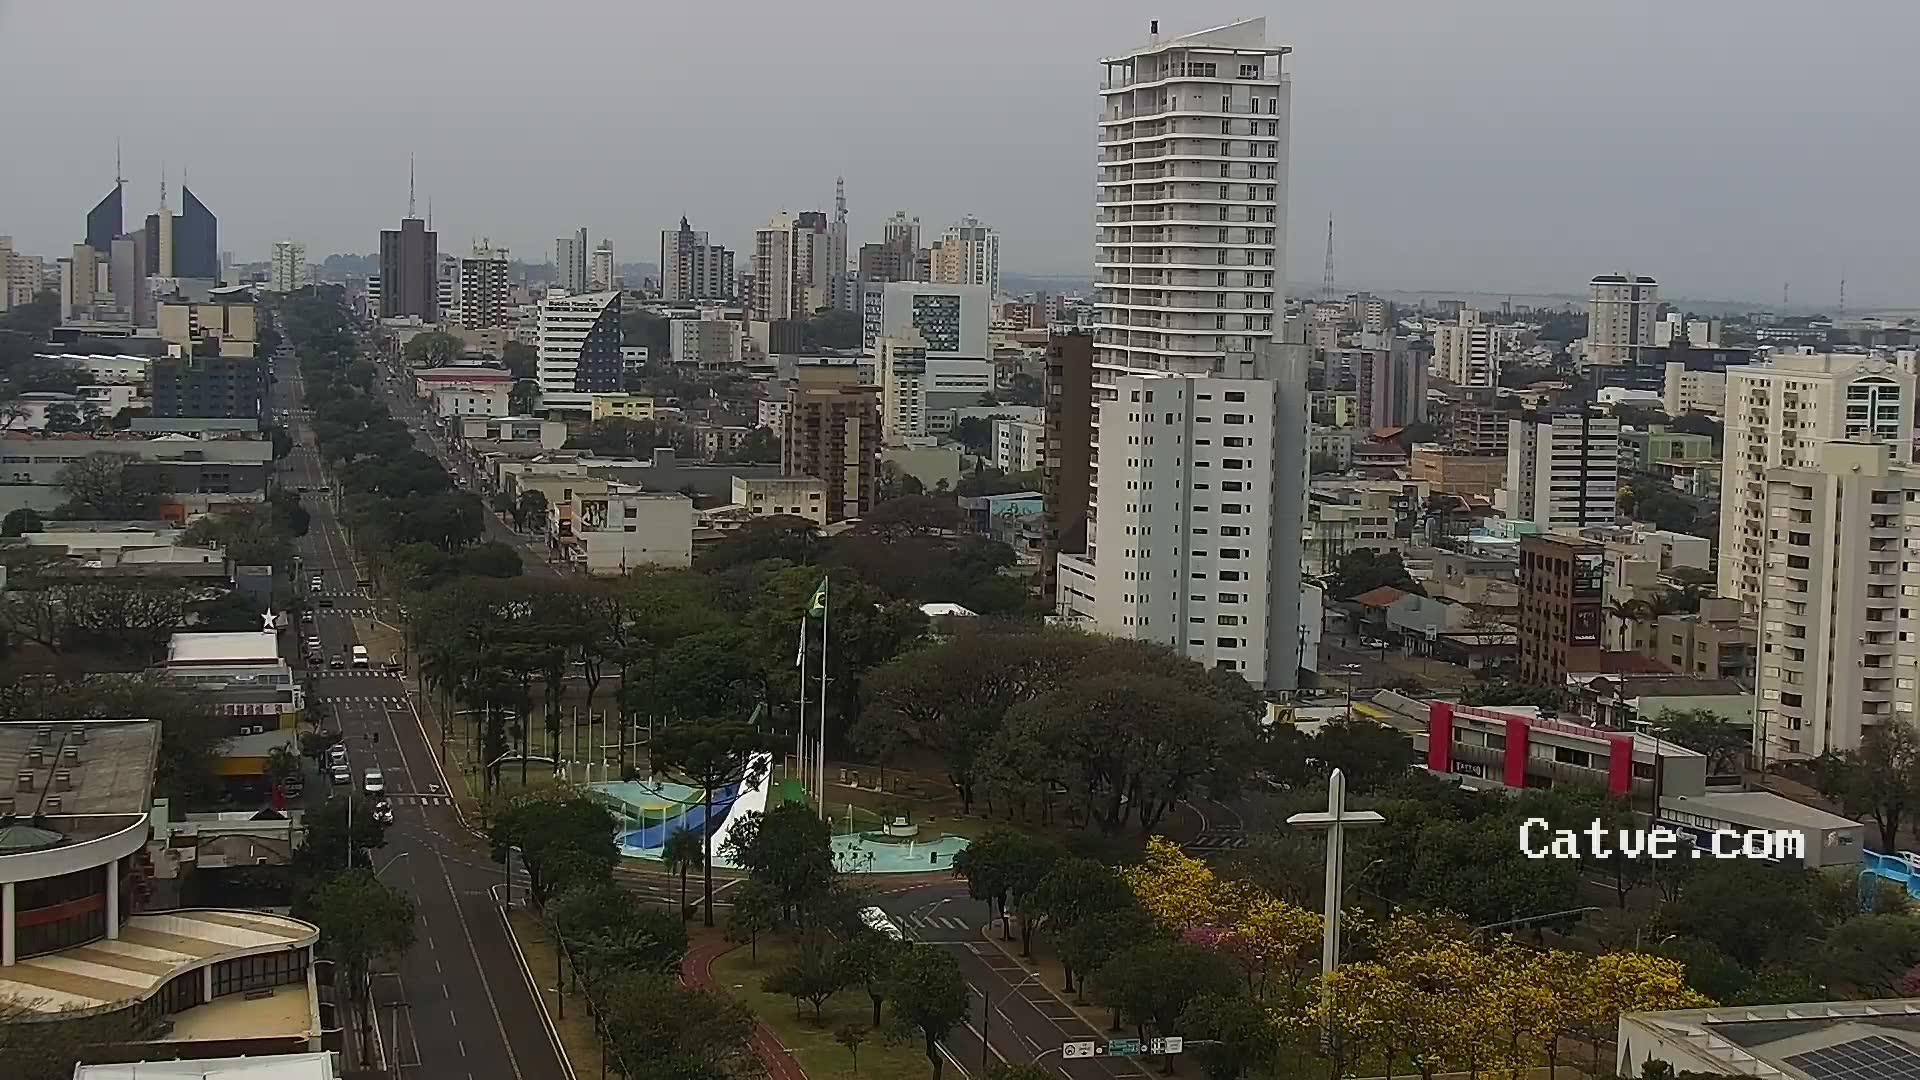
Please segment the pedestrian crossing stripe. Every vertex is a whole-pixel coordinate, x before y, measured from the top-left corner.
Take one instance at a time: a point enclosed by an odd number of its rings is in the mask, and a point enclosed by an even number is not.
[[[1183,845],[1190,850],[1238,849],[1247,847],[1248,841],[1244,835],[1203,834]]]
[[[402,698],[371,696],[328,696],[318,699],[324,703],[347,704],[366,704],[381,705],[391,708],[405,708],[408,704],[406,699]]]
[[[450,805],[453,801],[450,796],[440,795],[392,795],[387,797],[388,802],[393,805]]]
[[[932,928],[962,930],[970,929],[969,924],[964,920],[956,917],[942,916],[920,916],[906,916],[904,921],[908,927],[923,928]]]

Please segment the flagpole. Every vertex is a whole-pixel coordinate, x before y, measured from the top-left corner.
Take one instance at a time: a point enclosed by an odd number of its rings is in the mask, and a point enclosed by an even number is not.
[[[806,679],[805,660],[807,637],[807,625],[810,620],[810,614],[803,612],[801,624],[800,647],[796,666],[799,670],[799,692],[798,715],[794,766],[800,772],[804,791],[806,786],[805,720],[806,695],[805,690]]]
[[[818,780],[816,794],[822,820],[826,820],[827,815],[825,793],[825,724],[828,659],[830,595],[823,595],[821,608],[822,634],[821,687],[817,728]],[[830,580],[830,574],[822,582],[823,592],[827,590]]]

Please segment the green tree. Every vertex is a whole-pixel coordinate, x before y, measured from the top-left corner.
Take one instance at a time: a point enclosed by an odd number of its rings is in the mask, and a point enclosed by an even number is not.
[[[1708,709],[1662,710],[1653,717],[1653,731],[1660,738],[1670,740],[1706,756],[1708,775],[1725,775],[1735,770],[1749,748],[1751,739],[1748,732],[1727,721],[1724,717]]]
[[[805,802],[784,802],[763,812],[742,814],[733,826],[723,850],[733,864],[747,870],[750,879],[764,886],[786,922],[792,922],[816,899],[833,886],[835,875],[830,826]]]
[[[1858,749],[1838,754],[1829,751],[1813,763],[1815,785],[1822,794],[1839,802],[1846,814],[1871,816],[1880,833],[1880,851],[1900,850],[1900,831],[1911,809],[1920,802],[1920,734],[1908,723],[1892,723],[1866,728]]]
[[[834,1030],[834,1040],[849,1051],[853,1075],[858,1076],[858,1053],[867,1038],[868,1028],[857,1024],[844,1024]]]
[[[1330,591],[1336,599],[1350,599],[1379,587],[1388,586],[1407,592],[1424,595],[1424,590],[1406,570],[1398,552],[1380,552],[1367,548],[1348,550],[1339,559],[1330,583]]]
[[[577,868],[584,861],[604,867],[603,878],[618,863],[619,851],[614,839],[617,824],[612,814],[602,805],[583,795],[557,795],[544,794],[519,796],[493,816],[490,829],[490,844],[494,860],[505,863],[511,848],[519,847],[535,905],[543,905],[557,883],[552,872],[562,860]]]
[[[1068,987],[1072,989],[1076,974],[1085,976],[1109,956],[1113,950],[1095,942],[1115,942],[1117,938],[1094,937],[1076,938],[1077,927],[1108,914],[1138,909],[1134,894],[1114,868],[1093,858],[1073,857],[1059,861],[1035,888],[1031,903],[1062,944]],[[1124,931],[1121,925],[1109,929],[1116,934]]]
[[[755,1021],[748,1009],[717,991],[681,987],[667,976],[618,971],[604,978],[596,990],[601,1022],[612,1063],[624,1077],[669,1080],[750,1080],[763,1072],[750,1044]]]
[[[838,956],[821,934],[811,933],[802,936],[792,953],[786,966],[762,980],[764,992],[787,995],[797,1003],[804,1000],[813,1007],[813,1022],[817,1027],[824,1023],[822,1012],[825,1002],[849,983],[848,975]]]
[[[21,507],[7,512],[3,519],[0,519],[0,536],[9,537],[17,537],[27,533],[39,532],[43,530],[43,521],[39,514],[30,508]]]
[[[886,981],[890,1032],[896,1037],[920,1037],[934,1080],[941,1080],[943,1063],[937,1044],[968,1016],[971,993],[954,957],[939,946],[914,944],[905,947],[896,960]]]
[[[512,515],[516,529],[532,531],[543,531],[546,526],[549,507],[546,495],[538,489],[530,487],[522,491],[513,505]]]
[[[1903,979],[1920,961],[1920,921],[1907,914],[1864,914],[1843,921],[1828,932],[1815,965],[1820,978],[1830,985],[1851,987],[1858,995],[1873,997],[1904,996]]]
[[[306,916],[321,929],[321,947],[337,964],[340,993],[353,995],[359,1006],[362,1041],[369,1037],[373,1018],[368,976],[375,961],[392,961],[414,944],[416,912],[410,898],[378,881],[369,870],[341,871],[320,883],[307,898]]]
[[[1180,1019],[1188,1004],[1208,995],[1230,999],[1242,996],[1244,981],[1220,954],[1180,942],[1154,941],[1127,948],[1111,958],[1092,975],[1094,999],[1114,1011],[1116,1023],[1132,1023],[1143,1042],[1154,1034],[1177,1034]]]
[[[141,464],[134,454],[100,451],[63,466],[56,474],[55,483],[65,491],[69,500],[60,510],[61,516],[106,520],[143,520],[151,517],[163,488],[159,473]]]
[[[894,964],[905,947],[905,943],[862,926],[848,933],[840,951],[838,960],[850,984],[860,984],[871,1000],[874,1028],[882,1026],[882,1009],[888,989],[888,980]]]
[[[460,339],[444,332],[430,331],[413,336],[403,348],[403,358],[408,365],[414,367],[434,367],[449,364],[460,356],[463,346]]]
[[[1326,724],[1311,740],[1311,755],[1325,767],[1342,769],[1350,793],[1363,794],[1391,784],[1406,776],[1416,757],[1411,740],[1405,734],[1387,726],[1369,721],[1337,719]]]
[[[748,723],[736,720],[688,719],[664,728],[649,745],[655,775],[675,771],[703,792],[702,833],[710,850],[711,836],[706,823],[712,822],[714,790],[722,784],[761,779],[747,776],[754,754],[767,746],[767,740]],[[713,927],[712,857],[702,859],[704,926]]]
[[[1661,910],[1661,923],[1675,933],[1709,942],[1734,961],[1754,971],[1775,959],[1783,959],[1801,943],[1818,939],[1824,931],[1822,887],[1813,872],[1799,867],[1776,866],[1746,859],[1701,861],[1674,901]]]
[[[691,917],[687,902],[687,879],[689,871],[705,862],[706,839],[698,833],[682,828],[675,830],[666,837],[660,857],[663,864],[672,872],[677,873],[679,880],[679,909],[683,920]]]
[[[1150,914],[1135,905],[1086,915],[1070,925],[1053,930],[1057,955],[1061,960],[1070,990],[1075,990],[1081,1003],[1085,1003],[1088,980],[1083,974],[1097,970],[1116,954],[1134,945],[1162,936],[1162,931]],[[1075,988],[1075,974],[1083,975]]]
[[[725,939],[735,944],[744,943],[750,946],[750,961],[757,964],[757,937],[774,929],[780,915],[780,910],[770,890],[762,883],[749,880],[737,885],[733,891]]]
[[[1265,1009],[1242,997],[1205,994],[1192,1000],[1183,1009],[1179,1023],[1185,1039],[1192,1044],[1209,1080],[1236,1080],[1271,1062],[1280,1043],[1281,1035],[1272,1017]]]

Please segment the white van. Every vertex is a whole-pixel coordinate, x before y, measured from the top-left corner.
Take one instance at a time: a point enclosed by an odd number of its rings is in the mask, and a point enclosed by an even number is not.
[[[355,668],[369,668],[369,654],[365,645],[352,645],[351,666]]]

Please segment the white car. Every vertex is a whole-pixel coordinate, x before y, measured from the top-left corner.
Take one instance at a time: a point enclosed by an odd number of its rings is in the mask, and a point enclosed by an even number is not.
[[[385,790],[383,771],[377,768],[370,768],[364,773],[363,782],[363,789],[366,794],[373,795],[382,794]]]
[[[1390,648],[1390,643],[1384,640],[1372,638],[1363,638],[1361,643],[1364,648],[1375,650],[1385,650]]]
[[[903,940],[902,931],[882,909],[876,906],[869,906],[860,910],[859,917],[866,927],[894,940]]]
[[[334,786],[350,784],[351,776],[350,769],[345,761],[341,760],[334,763],[330,769],[330,781]]]

